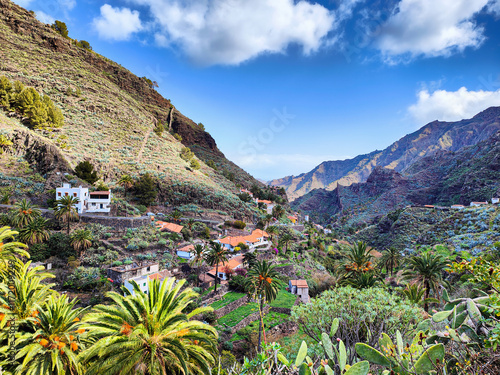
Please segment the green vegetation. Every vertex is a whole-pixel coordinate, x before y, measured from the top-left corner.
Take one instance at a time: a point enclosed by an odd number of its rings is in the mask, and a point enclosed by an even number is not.
[[[16,80],[13,84],[6,76],[0,76],[0,106],[9,111],[14,111],[26,118],[30,126],[36,129],[49,129],[62,127],[64,123],[64,118],[60,109],[56,107],[50,98],[46,95],[40,95],[36,89],[32,87],[26,87],[20,82]]]
[[[97,173],[98,172],[94,170],[94,166],[88,161],[86,160],[77,164],[75,168],[75,172],[78,177],[83,180],[89,183],[90,184],[94,184],[99,179]]]
[[[133,188],[134,190],[134,194],[140,204],[146,206],[150,206],[155,200],[158,194],[158,191],[156,186],[156,182],[153,178],[149,173],[144,173],[146,174],[141,175],[139,179],[135,181]]]
[[[283,286],[279,291],[276,298],[268,304],[272,307],[292,308],[297,298],[297,296],[287,291]]]
[[[244,297],[246,295],[243,293],[229,292],[224,295],[221,299],[215,302],[210,305],[214,310],[216,310],[229,304],[239,299]]]
[[[253,313],[259,312],[259,305],[256,303],[249,303],[244,305],[237,308],[226,315],[218,319],[217,323],[221,326],[226,326],[233,327],[237,324],[244,318],[248,316]]]

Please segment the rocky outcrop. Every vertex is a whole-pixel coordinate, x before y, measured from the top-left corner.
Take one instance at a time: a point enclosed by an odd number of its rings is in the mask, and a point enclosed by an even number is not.
[[[13,147],[9,148],[9,152],[19,157],[23,158],[36,170],[42,175],[57,171],[64,173],[72,170],[69,164],[60,150],[57,146],[49,142],[45,139],[36,135],[32,132],[20,130],[16,130],[11,134],[11,139],[13,143]]]

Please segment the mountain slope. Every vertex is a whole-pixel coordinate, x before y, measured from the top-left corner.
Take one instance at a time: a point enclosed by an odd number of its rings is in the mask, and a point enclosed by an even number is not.
[[[500,195],[500,130],[487,139],[473,146],[465,147],[456,152],[448,151],[439,151],[429,156],[424,157],[414,163],[402,173],[386,168],[376,167],[364,183],[356,183],[349,186],[340,185],[332,191],[321,189],[314,190],[294,201],[291,207],[315,214],[324,221],[332,220],[338,224],[356,224],[369,222],[394,210],[410,205],[435,205],[450,206],[454,204],[469,205],[471,201],[489,201],[492,197]]]
[[[500,129],[500,107],[492,107],[469,119],[456,122],[445,122],[435,121],[428,124],[417,131],[402,138],[382,151],[375,151],[365,155],[361,155],[354,158],[341,161],[325,161],[311,171],[297,176],[290,176],[270,181],[270,185],[284,187],[290,200],[294,200],[312,190],[320,188],[333,191],[338,185],[348,186],[354,183],[365,182],[376,166],[385,167],[399,172],[403,171],[415,162],[440,150],[457,151],[464,147],[473,145],[486,139]]]
[[[159,195],[158,202],[179,205],[196,204],[205,208],[251,215],[250,207],[238,200],[236,183],[248,187],[259,182],[225,158],[212,137],[204,129],[176,110],[172,103],[149,86],[146,80],[136,76],[118,64],[96,53],[76,46],[73,40],[62,37],[49,26],[41,23],[35,19],[33,14],[7,0],[0,0],[0,49],[2,53],[0,73],[12,81],[17,80],[48,96],[62,111],[66,122],[62,128],[51,131],[29,129],[18,116],[0,111],[0,131],[15,142],[14,146],[3,158],[14,156],[25,158],[34,170],[49,175],[56,171],[71,172],[79,161],[88,160],[98,169],[103,180],[112,183],[124,172],[137,176],[147,171],[158,180]],[[193,170],[179,155],[184,145],[189,146],[201,161],[201,170]],[[50,150],[51,155],[59,155],[41,169],[39,163],[47,156],[42,150]],[[161,135],[154,131],[160,121],[167,128]],[[212,168],[202,162],[213,161]],[[230,182],[224,175],[233,175]],[[42,151],[34,153],[37,148]]]

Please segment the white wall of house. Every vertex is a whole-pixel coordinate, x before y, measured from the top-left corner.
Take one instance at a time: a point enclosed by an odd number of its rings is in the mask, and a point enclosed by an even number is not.
[[[180,257],[184,259],[192,259],[193,255],[191,252],[184,251],[180,250],[177,250],[177,255]]]
[[[88,188],[84,188],[81,186],[73,188],[70,183],[64,183],[62,187],[56,189],[56,200],[60,200],[64,196],[72,196],[78,199],[79,201],[75,206],[78,212],[79,213],[83,213],[85,209],[85,203],[89,196]]]
[[[124,286],[135,296],[135,292],[133,286],[130,281],[133,280],[139,285],[141,291],[145,293],[148,293],[148,276],[145,275],[141,276],[135,277],[129,280],[125,281]]]
[[[492,198],[492,204],[498,204],[500,202],[500,198]]]
[[[110,191],[107,199],[94,198],[90,194],[86,206],[86,210],[89,212],[110,212],[110,208],[112,195]]]

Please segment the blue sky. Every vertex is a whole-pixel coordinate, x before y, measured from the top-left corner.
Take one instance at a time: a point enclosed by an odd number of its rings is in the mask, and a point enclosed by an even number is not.
[[[66,22],[71,37],[89,41],[95,51],[119,63],[134,73],[158,81],[160,94],[171,100],[182,113],[205,126],[226,156],[257,177],[265,180],[306,172],[324,160],[344,159],[386,147],[396,140],[435,119],[453,121],[468,118],[492,105],[500,105],[500,0],[327,0],[315,3],[308,1],[276,0],[15,0],[18,4],[35,11],[41,21],[51,23],[56,19]]]

